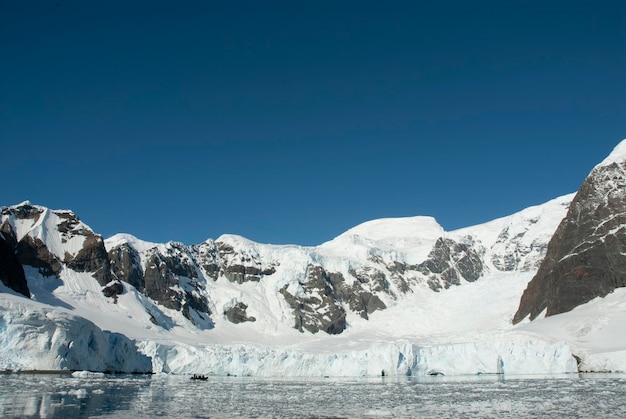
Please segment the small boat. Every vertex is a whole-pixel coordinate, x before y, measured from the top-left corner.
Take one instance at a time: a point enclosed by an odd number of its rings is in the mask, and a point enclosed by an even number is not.
[[[199,374],[193,374],[190,378],[190,379],[195,380],[207,380],[208,378],[207,376]]]

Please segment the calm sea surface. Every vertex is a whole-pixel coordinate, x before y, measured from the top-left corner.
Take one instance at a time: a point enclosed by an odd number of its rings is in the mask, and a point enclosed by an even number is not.
[[[592,375],[532,378],[507,378],[502,376],[409,378],[327,379],[265,379],[230,377],[211,377],[206,381],[194,381],[185,376],[140,376],[118,375],[75,377],[69,375],[41,374],[0,374],[0,417],[44,417],[49,418],[86,417],[117,417],[140,418],[156,417],[269,418],[311,418],[446,417],[543,417],[626,418],[626,375]]]

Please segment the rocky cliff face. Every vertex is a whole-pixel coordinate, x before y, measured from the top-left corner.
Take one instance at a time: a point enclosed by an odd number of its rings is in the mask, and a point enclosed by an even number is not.
[[[545,311],[546,316],[566,312],[597,297],[603,297],[617,288],[626,286],[626,142],[622,142],[606,160],[595,168],[585,180],[572,202],[566,216],[557,229],[547,248],[546,255],[536,275],[530,282],[521,299],[519,308],[514,318],[514,324],[528,317],[532,320]]]
[[[119,296],[136,293],[153,323],[161,327],[170,328],[177,312],[198,328],[212,328],[219,322],[259,324],[263,327],[275,327],[276,323],[284,323],[302,332],[340,334],[354,321],[369,318],[375,312],[396,304],[408,293],[421,288],[429,288],[434,292],[476,281],[487,274],[502,271],[522,271],[535,269],[559,220],[564,216],[570,199],[566,197],[484,225],[446,233],[433,219],[428,217],[376,220],[356,227],[333,240],[317,247],[262,245],[238,236],[227,235],[196,245],[186,246],[181,243],[149,243],[122,233],[104,241],[70,211],[54,211],[27,203],[1,209],[0,230],[20,264],[36,268],[41,276],[61,279],[59,284],[74,280],[74,273],[87,274],[110,304],[116,304]],[[68,285],[64,292],[82,292],[75,289],[85,282]]]
[[[37,268],[43,276],[60,276],[62,269],[70,269],[77,272],[89,272],[105,290],[122,286],[112,273],[110,262],[101,236],[97,235],[74,214],[70,211],[54,211],[26,202],[18,206],[2,209],[1,213],[0,232],[7,243],[14,248],[14,253],[20,263]]]
[[[21,264],[36,267],[44,276],[51,276],[59,273],[62,265],[61,260],[50,252],[43,241],[39,237],[26,234],[19,234],[17,230],[18,226],[24,224],[34,226],[39,223],[41,217],[44,212],[43,208],[35,207],[26,202],[18,206],[3,209],[2,214],[2,222],[0,229],[5,239],[14,249],[15,254]]]
[[[441,238],[436,241],[434,246],[427,259],[418,266],[418,270],[427,277],[430,288],[436,291],[442,288],[448,288],[453,285],[460,285],[462,280],[473,282],[479,279],[484,272],[484,268],[481,256],[485,251],[480,244],[476,244],[471,237],[467,237],[465,243],[445,238]]]
[[[30,293],[24,271],[22,266],[15,254],[15,244],[7,242],[2,234],[0,234],[0,280],[4,285],[17,292],[27,297],[30,297]]]

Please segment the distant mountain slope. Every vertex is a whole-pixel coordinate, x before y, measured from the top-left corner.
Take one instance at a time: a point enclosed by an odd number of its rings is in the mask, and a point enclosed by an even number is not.
[[[546,255],[536,275],[530,282],[521,299],[519,308],[513,320],[517,323],[527,317],[534,319],[544,312],[549,316],[568,311],[597,297],[603,297],[617,288],[626,286],[626,140],[618,145],[608,157],[591,171],[573,200],[566,216],[560,224],[549,244]]]

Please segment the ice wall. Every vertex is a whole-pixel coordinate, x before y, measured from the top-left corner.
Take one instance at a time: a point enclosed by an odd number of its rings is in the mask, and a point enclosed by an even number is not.
[[[199,373],[207,374],[268,377],[276,376],[289,377],[339,377],[380,376],[383,372],[388,376],[419,376],[440,374],[447,375],[499,374],[515,375],[576,373],[577,366],[568,345],[562,342],[550,342],[534,336],[515,333],[502,333],[471,342],[426,346],[405,342],[376,344],[364,349],[350,351],[328,352],[304,350],[300,348],[273,348],[254,345],[206,345],[202,347],[183,345],[169,345],[152,342],[140,342],[141,351],[152,358],[154,372],[182,374]]]

